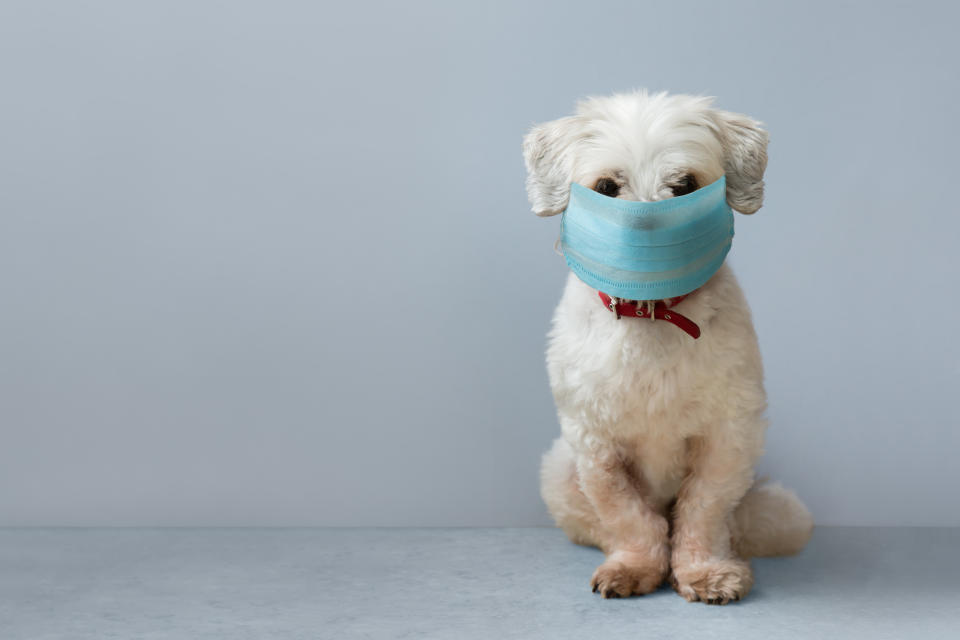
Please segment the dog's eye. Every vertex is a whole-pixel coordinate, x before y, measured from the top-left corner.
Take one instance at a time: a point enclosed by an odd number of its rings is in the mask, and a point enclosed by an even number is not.
[[[686,174],[676,185],[670,186],[674,197],[685,195],[696,191],[699,187],[696,178],[690,174]]]
[[[598,180],[594,187],[594,191],[606,196],[615,197],[619,194],[620,187],[613,179],[604,177]]]

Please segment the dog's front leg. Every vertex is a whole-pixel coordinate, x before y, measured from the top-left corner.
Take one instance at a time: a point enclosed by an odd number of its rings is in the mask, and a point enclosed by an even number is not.
[[[753,585],[753,576],[748,561],[737,556],[731,546],[730,524],[733,510],[751,485],[753,478],[754,447],[746,446],[743,439],[716,434],[699,438],[692,443],[690,460],[691,470],[681,486],[674,512],[674,531],[672,541],[671,580],[678,593],[691,602],[699,600],[711,604],[723,604],[744,597]]]
[[[606,598],[649,593],[658,588],[665,578],[669,568],[668,522],[665,518],[649,507],[640,491],[637,479],[629,474],[621,457],[611,448],[578,457],[577,468],[581,490],[593,507],[600,526],[597,532],[601,548],[607,555],[605,562],[596,569],[591,581],[592,589]]]

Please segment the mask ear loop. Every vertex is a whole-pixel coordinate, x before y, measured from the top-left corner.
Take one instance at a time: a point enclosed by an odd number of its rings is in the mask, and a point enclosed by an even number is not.
[[[561,256],[564,256],[564,254],[560,247],[563,234],[563,226],[565,215],[565,211],[561,216],[560,231],[558,236],[554,244],[553,249],[555,253]]]

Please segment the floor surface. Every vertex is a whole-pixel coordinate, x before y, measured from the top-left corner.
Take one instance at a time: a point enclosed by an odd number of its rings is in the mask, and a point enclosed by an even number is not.
[[[667,588],[640,598],[604,600],[589,590],[589,577],[602,558],[598,551],[571,545],[556,529],[0,529],[0,640],[90,639],[407,638],[495,639],[500,638],[960,638],[960,529],[819,528],[806,552],[794,558],[755,560],[756,587],[744,601],[722,607],[687,603]]]

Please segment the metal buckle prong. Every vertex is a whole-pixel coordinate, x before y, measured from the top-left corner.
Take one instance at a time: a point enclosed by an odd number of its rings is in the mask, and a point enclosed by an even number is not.
[[[616,316],[617,321],[622,318],[617,308],[620,301],[619,298],[611,296],[610,299],[609,308]]]

